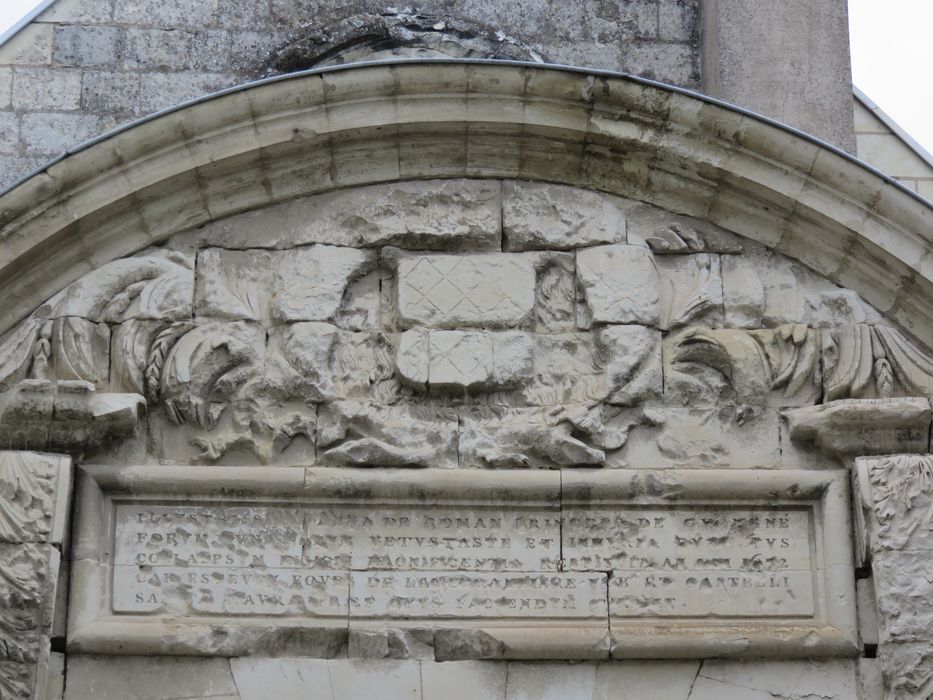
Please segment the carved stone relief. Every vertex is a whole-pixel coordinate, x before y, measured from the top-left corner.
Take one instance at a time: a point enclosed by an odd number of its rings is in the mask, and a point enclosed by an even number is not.
[[[58,608],[60,568],[67,557],[63,549],[66,537],[71,491],[71,466],[69,458],[23,452],[0,452],[0,697],[21,700],[45,697],[44,690],[53,672],[51,637],[63,634],[64,610]]]
[[[110,458],[120,439],[134,438],[134,458],[147,462],[247,464],[364,464],[438,466],[704,466],[810,466],[818,451],[780,412],[844,398],[927,396],[933,393],[932,355],[882,318],[852,292],[838,288],[778,255],[706,223],[600,193],[540,183],[453,180],[372,186],[329,193],[242,214],[175,237],[171,249],[152,250],[108,264],[68,287],[3,337],[0,370],[0,437],[10,446],[58,449]],[[583,426],[609,420],[602,433]]]
[[[933,456],[926,454],[903,454],[858,459],[856,465],[857,483],[860,489],[867,554],[873,575],[879,625],[879,655],[882,665],[886,699],[893,700],[927,697],[933,693],[933,662],[929,650],[929,632],[933,608],[930,604],[933,567]]]

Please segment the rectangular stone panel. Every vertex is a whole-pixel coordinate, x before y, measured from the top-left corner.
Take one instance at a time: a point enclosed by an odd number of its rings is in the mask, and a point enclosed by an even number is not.
[[[83,467],[78,505],[69,647],[78,652],[157,654],[250,654],[259,642],[275,650],[312,634],[316,655],[336,654],[352,633],[384,635],[392,629],[418,630],[419,639],[433,639],[438,658],[605,658],[619,656],[826,655],[843,655],[854,652],[853,585],[844,475],[831,472],[704,470],[492,470],[215,467],[209,470],[164,467]]]
[[[527,320],[533,311],[535,299],[535,271],[531,256],[489,253],[469,255],[423,255],[402,257],[398,264],[398,308],[401,321],[405,326],[422,325],[437,327],[478,326],[499,327],[515,327]]]
[[[609,571],[608,602],[611,630],[618,643],[614,655],[620,657],[693,650],[703,655],[717,649],[726,654],[738,635],[750,649],[799,648],[810,642],[815,653],[853,653],[855,646],[853,611],[854,590],[850,527],[845,473],[744,470],[731,477],[723,470],[663,471],[623,470],[592,474],[564,473],[562,488],[562,550],[564,571]]]

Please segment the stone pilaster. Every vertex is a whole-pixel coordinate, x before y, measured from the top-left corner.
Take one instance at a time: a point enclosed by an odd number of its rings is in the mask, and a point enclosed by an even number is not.
[[[933,696],[933,646],[929,633],[933,626],[933,454],[906,454],[856,459],[856,480],[861,508],[857,509],[862,518],[860,554],[873,570],[879,627],[879,657],[882,665],[886,700],[925,698]]]
[[[11,700],[31,699],[52,700],[60,696],[60,684],[55,677],[63,672],[63,658],[52,650],[51,638],[64,636],[64,606],[57,604],[66,589],[63,562],[67,562],[67,526],[71,488],[71,459],[63,456],[25,452],[0,452],[0,697]]]

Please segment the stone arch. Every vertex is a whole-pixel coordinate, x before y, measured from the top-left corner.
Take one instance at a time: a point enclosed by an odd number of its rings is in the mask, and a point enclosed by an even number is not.
[[[219,94],[101,138],[43,169],[0,196],[2,236],[0,424],[9,447],[48,449],[118,464],[82,470],[79,569],[68,645],[77,651],[238,655],[263,644],[285,653],[330,656],[348,644],[384,646],[387,654],[427,645],[438,659],[854,655],[851,552],[833,543],[850,538],[846,477],[821,454],[928,449],[932,393],[930,206],[836,150],[754,115],[666,86],[612,74],[511,63],[438,60],[364,65],[291,75]],[[424,500],[534,509],[618,507],[637,497],[677,505],[684,493],[704,504],[726,499],[767,509],[773,500],[795,512],[802,584],[789,613],[760,620],[758,597],[712,631],[696,625],[672,641],[658,642],[667,620],[641,626],[609,608],[609,579],[588,560],[567,563],[587,615],[534,618],[535,634],[482,620],[416,635],[393,628],[354,638],[339,594],[323,619],[218,626],[171,587],[169,603],[150,590],[134,608],[132,580],[120,582],[124,617],[115,617],[109,522],[114,499],[159,501],[179,493],[247,500],[274,496],[299,502],[378,498],[422,508]],[[523,552],[514,568],[564,576],[564,561]],[[313,583],[347,592],[349,571]],[[201,463],[234,467],[204,476],[193,467]],[[824,521],[811,534],[806,508]],[[169,617],[194,617],[193,631]],[[468,468],[492,470],[476,483]]]

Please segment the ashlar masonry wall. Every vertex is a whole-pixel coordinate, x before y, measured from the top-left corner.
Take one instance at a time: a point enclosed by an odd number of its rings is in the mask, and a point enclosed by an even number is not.
[[[506,3],[495,0],[432,0],[413,6],[390,6],[374,0],[220,0],[59,0],[0,49],[0,187],[5,187],[66,150],[119,125],[206,94],[278,72],[271,65],[274,52],[310,34],[324,32],[349,18],[361,25],[379,16],[419,13],[468,22],[481,34],[521,46],[546,62],[619,70],[690,88],[699,89],[698,9],[696,0],[593,0],[582,3],[556,3],[540,0]]]

